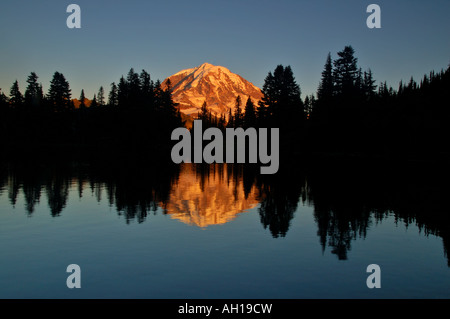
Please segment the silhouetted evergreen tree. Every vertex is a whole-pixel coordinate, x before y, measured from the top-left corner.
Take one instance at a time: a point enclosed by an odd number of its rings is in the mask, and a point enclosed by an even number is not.
[[[140,105],[143,107],[149,108],[151,110],[155,109],[154,108],[154,85],[153,81],[152,81],[149,73],[144,70],[141,71],[140,78],[141,96]]]
[[[234,127],[242,127],[243,121],[243,116],[241,107],[242,103],[241,98],[239,95],[236,98],[235,103],[234,122]]]
[[[154,99],[154,105],[156,110],[159,111],[161,110],[161,106],[162,106],[164,102],[163,103],[164,97],[164,93],[162,88],[161,83],[159,80],[156,80],[155,84],[154,82],[154,94],[153,92]]]
[[[128,102],[127,100],[128,107],[134,108],[138,108],[140,106],[141,98],[141,85],[139,76],[136,72],[135,73],[133,68],[131,68],[127,75],[126,83],[127,85],[128,92],[127,96]],[[119,84],[119,88],[120,90],[120,86]]]
[[[256,113],[255,106],[250,96],[249,96],[246,103],[245,107],[244,120],[244,128],[255,127],[256,127]]]
[[[265,104],[264,101],[260,100],[258,103],[257,112],[256,110],[257,119],[257,123],[258,127],[267,127],[268,117],[268,108]]]
[[[338,96],[342,96],[345,100],[353,96],[352,95],[356,93],[356,84],[358,76],[357,58],[353,56],[355,52],[351,46],[346,46],[343,50],[337,53],[339,58],[334,61],[334,65],[333,76],[335,83],[335,91]]]
[[[20,91],[19,85],[17,79],[13,84],[10,90],[10,96],[9,100],[11,107],[15,109],[19,109],[23,106],[24,100],[24,98],[21,92]]]
[[[299,86],[296,82],[290,66],[285,67],[278,65],[273,74],[269,72],[262,89],[263,97],[261,101],[258,116],[263,119],[258,126],[266,125],[269,127],[275,127],[280,129],[280,139],[282,142],[280,146],[286,150],[293,150],[292,143],[297,143],[302,136],[301,132],[303,129],[305,117],[304,106],[301,97],[301,91]]]
[[[321,102],[325,102],[330,101],[333,95],[334,89],[333,64],[332,66],[332,62],[331,55],[329,52],[327,58],[322,75],[321,82],[320,82],[317,94],[318,96],[318,100]]]
[[[103,86],[100,86],[97,96],[96,103],[97,101],[98,106],[103,107],[105,104],[105,99]]]
[[[375,80],[373,79],[373,75],[371,70],[370,69],[366,72],[364,72],[363,86],[362,88],[364,96],[366,100],[371,100],[375,97],[377,85],[375,85]]]
[[[209,114],[207,107],[207,105],[206,101],[204,101],[200,110],[198,113],[197,118],[202,121],[203,125],[204,123],[205,125],[208,120]]]
[[[108,105],[112,107],[114,107],[118,106],[118,89],[114,81],[113,83],[112,81],[111,85],[111,89],[108,98]]]
[[[97,97],[95,93],[94,96],[91,102],[90,107],[90,108],[94,109],[99,106],[99,103],[97,101]]]
[[[25,92],[25,102],[27,106],[27,108],[35,109],[39,107],[40,107],[44,97],[42,89],[42,85],[41,85],[37,82],[38,78],[38,77],[35,72],[31,72],[31,73],[28,77],[27,81],[28,85]]]
[[[52,79],[50,83],[50,87],[48,93],[48,99],[52,110],[57,112],[66,111],[70,109],[70,104],[71,92],[69,84],[66,80],[63,74],[59,73],[60,72],[55,72]]]
[[[172,96],[172,87],[170,79],[167,79],[166,84],[166,89],[162,91],[161,92],[160,104],[160,108],[167,117],[172,118],[172,119],[177,117],[177,104],[173,101]]]
[[[322,75],[319,85],[317,93],[317,101],[314,105],[310,104],[311,109],[309,112],[310,116],[308,117],[315,122],[320,121],[322,125],[327,125],[326,123],[329,121],[331,104],[333,103],[333,99],[335,92],[335,83],[333,71],[333,64],[330,53],[328,53],[326,61]],[[317,135],[317,132],[313,133]]]
[[[129,100],[129,89],[128,84],[124,77],[122,76],[119,81],[118,87],[118,95],[117,93],[118,99],[118,104],[119,108],[124,109],[128,108]]]
[[[82,88],[81,92],[79,100],[80,100],[80,104],[79,108],[81,109],[85,109],[86,107],[85,100],[85,96],[84,91]]]
[[[234,117],[232,113],[232,108],[229,108],[228,117],[227,127],[229,128],[233,128],[234,126]]]

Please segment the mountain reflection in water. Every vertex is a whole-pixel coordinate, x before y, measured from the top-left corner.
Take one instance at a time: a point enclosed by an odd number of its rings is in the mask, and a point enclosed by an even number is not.
[[[187,164],[182,167],[178,180],[173,186],[167,203],[163,204],[166,213],[170,214],[172,218],[179,220],[187,224],[202,227],[226,223],[236,218],[237,214],[245,212],[257,206],[258,204],[258,194],[255,188],[247,192],[244,191],[244,184],[242,179],[233,176],[233,171],[229,169],[224,165],[213,165],[202,170],[200,167]]]

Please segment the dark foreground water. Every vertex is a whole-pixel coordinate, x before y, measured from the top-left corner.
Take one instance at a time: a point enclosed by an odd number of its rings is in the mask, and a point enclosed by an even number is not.
[[[210,166],[111,166],[74,163],[62,164],[19,165],[2,164],[0,182],[0,298],[450,298],[449,233],[448,178],[442,171],[432,165],[418,168],[412,164],[391,165],[319,163],[291,167],[274,176],[260,176],[258,167],[216,165]],[[68,289],[66,267],[75,263],[81,267],[81,289]],[[366,267],[377,263],[381,269],[381,289],[368,289]]]

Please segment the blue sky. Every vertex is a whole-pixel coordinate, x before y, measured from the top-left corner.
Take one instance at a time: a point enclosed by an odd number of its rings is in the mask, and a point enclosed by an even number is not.
[[[336,52],[351,44],[363,69],[371,68],[377,81],[386,81],[395,88],[401,79],[406,80],[413,76],[417,79],[432,70],[438,71],[450,64],[450,0],[421,1],[341,0],[289,1],[285,0],[269,1],[262,0],[192,1],[97,1],[93,0],[49,1],[20,1],[2,0],[0,15],[0,87],[7,95],[13,82],[18,79],[21,90],[25,91],[27,75],[35,71],[47,92],[54,71],[62,72],[70,84],[73,96],[78,98],[82,88],[90,99],[102,84],[109,93],[109,85],[132,67],[137,71],[146,69],[154,80],[163,79],[180,70],[197,66],[205,62],[225,66],[261,88],[268,71],[273,71],[278,64],[290,65],[303,92],[302,97],[316,91],[328,52],[335,58]],[[372,3],[380,5],[382,29],[368,29],[366,7]],[[66,7],[74,2],[81,7],[81,29],[68,29]]]

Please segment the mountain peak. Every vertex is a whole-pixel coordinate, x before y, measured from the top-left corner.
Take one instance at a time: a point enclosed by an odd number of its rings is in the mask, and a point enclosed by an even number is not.
[[[222,66],[216,66],[206,62],[197,67],[183,70],[169,77],[173,90],[173,100],[180,105],[180,111],[188,115],[196,116],[205,101],[208,109],[214,114],[218,116],[223,114],[228,115],[229,109],[234,110],[236,97],[241,96],[242,103],[241,107],[244,108],[247,97],[251,97],[255,104],[262,98],[262,94],[261,90],[237,74]],[[163,81],[164,86],[168,79]]]
[[[204,68],[202,69],[207,68],[215,67],[215,66],[207,62],[204,63],[197,68]]]

